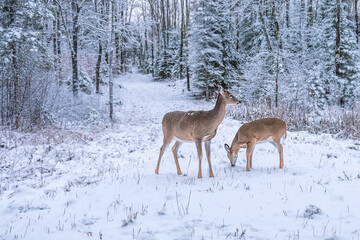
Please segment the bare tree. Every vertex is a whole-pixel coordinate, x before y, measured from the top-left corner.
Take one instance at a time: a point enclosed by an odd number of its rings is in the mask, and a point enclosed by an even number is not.
[[[60,1],[58,0],[54,0],[57,5],[58,5],[64,26],[69,46],[71,52],[72,72],[72,78],[73,94],[76,98],[78,95],[78,86],[79,82],[78,65],[78,43],[79,45],[78,39],[80,28],[79,21],[79,17],[82,9],[84,5],[87,0],[83,0],[80,2],[77,0],[71,0],[71,7],[72,25],[71,34],[69,31],[67,25],[67,21],[65,20],[63,7]]]
[[[111,121],[113,121],[113,76],[112,71],[113,51],[113,44],[114,26],[115,0],[111,0],[110,4],[110,8],[109,12],[110,16],[109,25],[109,41],[108,39],[109,65],[109,110],[109,116]]]

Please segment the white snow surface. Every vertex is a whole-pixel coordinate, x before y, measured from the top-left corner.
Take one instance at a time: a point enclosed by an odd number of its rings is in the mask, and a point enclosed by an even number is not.
[[[114,126],[65,130],[45,130],[34,133],[1,132],[0,167],[0,239],[217,239],[360,239],[360,147],[358,142],[351,140],[338,140],[329,135],[314,135],[304,132],[289,132],[284,144],[284,169],[279,169],[279,156],[276,148],[268,143],[257,145],[253,157],[253,167],[250,172],[245,171],[245,150],[241,150],[236,167],[231,167],[223,146],[225,142],[231,144],[232,140],[243,121],[231,119],[227,113],[212,142],[212,162],[215,178],[209,178],[207,161],[204,153],[202,165],[203,179],[197,179],[198,161],[195,143],[184,143],[179,150],[179,160],[183,175],[178,176],[170,147],[166,150],[161,162],[159,175],[154,174],[162,141],[161,119],[166,112],[177,110],[208,110],[214,107],[215,101],[209,102],[194,100],[186,90],[184,81],[153,82],[150,76],[135,74],[115,79],[114,97],[123,103],[115,106],[116,120]],[[228,111],[236,111],[242,108],[228,105]]]

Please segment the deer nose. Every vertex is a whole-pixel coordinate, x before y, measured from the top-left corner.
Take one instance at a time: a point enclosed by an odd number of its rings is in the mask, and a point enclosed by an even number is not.
[[[240,104],[241,102],[242,101],[238,100],[237,104]]]

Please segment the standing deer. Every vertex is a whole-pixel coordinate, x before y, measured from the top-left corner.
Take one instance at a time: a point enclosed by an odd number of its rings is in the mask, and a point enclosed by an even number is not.
[[[210,143],[212,139],[216,134],[219,124],[223,121],[226,111],[226,105],[231,104],[237,104],[241,102],[228,91],[221,89],[219,93],[215,107],[209,111],[190,111],[186,112],[178,111],[170,112],[164,115],[162,122],[163,135],[164,135],[162,148],[161,146],[158,162],[155,172],[158,175],[161,158],[166,148],[174,138],[176,141],[172,149],[175,160],[178,175],[182,174],[178,160],[177,153],[178,150],[183,141],[190,141],[195,142],[199,160],[199,167],[198,178],[202,178],[201,164],[202,158],[202,142],[205,142],[205,146],[209,167],[209,173],[210,177],[214,177],[211,164],[210,147]]]
[[[224,145],[227,152],[227,155],[230,160],[231,166],[235,166],[237,160],[238,154],[240,148],[246,148],[246,157],[247,161],[246,170],[249,171],[252,166],[252,160],[253,152],[255,144],[265,142],[270,142],[279,150],[280,164],[279,168],[283,168],[283,147],[279,140],[283,137],[286,138],[287,132],[286,127],[286,123],[282,120],[275,118],[264,118],[242,125],[239,129],[233,140],[231,147],[227,144]]]

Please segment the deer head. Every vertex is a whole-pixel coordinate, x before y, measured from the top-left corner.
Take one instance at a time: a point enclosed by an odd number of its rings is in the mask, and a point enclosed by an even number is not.
[[[228,91],[224,89],[223,88],[223,87],[216,85],[215,86],[215,91],[222,96],[225,101],[226,104],[239,104],[240,102],[233,94]]]
[[[238,155],[234,153],[231,149],[228,144],[226,144],[224,145],[226,152],[227,150],[227,155],[230,161],[231,165],[231,166],[235,166],[237,159]]]

